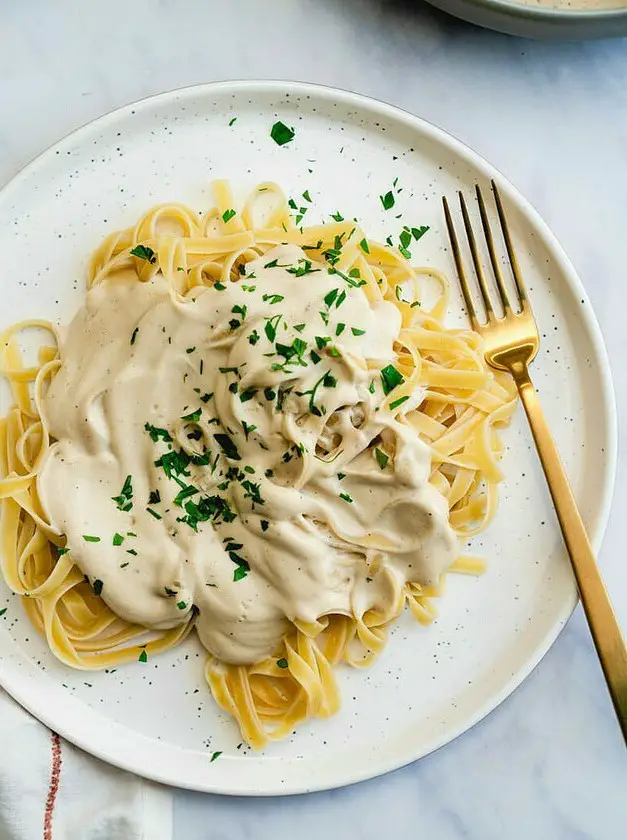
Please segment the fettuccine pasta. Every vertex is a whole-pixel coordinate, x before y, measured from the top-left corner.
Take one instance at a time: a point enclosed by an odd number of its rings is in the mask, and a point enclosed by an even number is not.
[[[449,284],[437,269],[412,267],[405,251],[369,239],[358,223],[344,220],[299,228],[278,185],[259,184],[238,212],[228,183],[215,183],[216,206],[202,217],[180,203],[155,206],[132,227],[107,237],[90,260],[86,305],[66,329],[38,319],[15,324],[0,336],[0,370],[12,388],[13,404],[0,423],[0,499],[2,503],[2,572],[9,587],[22,597],[27,615],[61,661],[78,670],[102,669],[149,658],[182,642],[194,629],[208,652],[206,678],[215,700],[238,721],[243,738],[255,749],[288,735],[306,719],[334,715],[340,704],[335,665],[367,666],[383,651],[390,626],[407,605],[420,624],[432,622],[447,573],[481,574],[483,560],[461,554],[457,544],[484,529],[495,513],[503,447],[498,430],[508,423],[517,403],[511,379],[486,367],[480,336],[470,330],[445,328]],[[26,361],[20,338],[32,329],[44,336],[35,364]],[[421,304],[425,284],[438,290],[432,307]]]

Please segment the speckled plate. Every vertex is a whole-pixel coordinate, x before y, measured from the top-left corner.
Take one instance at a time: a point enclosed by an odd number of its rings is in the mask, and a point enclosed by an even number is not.
[[[415,261],[452,271],[439,198],[495,176],[502,190],[543,339],[533,372],[593,541],[598,546],[605,526],[613,482],[616,446],[615,413],[606,353],[587,296],[562,250],[528,203],[483,159],[444,132],[407,113],[354,94],[301,84],[278,82],[234,82],[197,87],[164,94],[121,109],[77,131],[35,160],[0,192],[0,249],[4,279],[0,327],[29,315],[67,321],[82,301],[87,258],[108,232],[130,224],[155,201],[179,200],[202,210],[210,204],[210,179],[228,176],[240,195],[260,180],[276,180],[295,196],[308,189],[321,216],[337,210],[358,218],[373,236],[397,235],[403,224],[432,226],[414,250]],[[521,682],[552,644],[576,603],[575,587],[526,425],[519,413],[506,435],[505,480],[497,519],[473,548],[487,557],[489,569],[481,579],[451,576],[438,621],[425,629],[404,615],[393,632],[388,648],[370,671],[339,669],[343,708],[331,721],[312,721],[291,738],[259,755],[242,746],[234,723],[217,710],[203,680],[203,653],[195,638],[165,656],[107,673],[76,672],[60,666],[25,618],[20,601],[0,585],[0,684],[33,714],[75,744],[109,762],[158,781],[200,790],[236,794],[283,794],[341,786],[395,769],[445,744],[485,716]],[[272,141],[269,129],[278,118],[295,129],[295,140],[281,148]],[[383,210],[380,198],[395,181],[400,188],[394,214]],[[455,287],[451,323],[464,322]],[[223,751],[218,761],[208,761],[212,751]],[[2,391],[3,411],[9,397]]]

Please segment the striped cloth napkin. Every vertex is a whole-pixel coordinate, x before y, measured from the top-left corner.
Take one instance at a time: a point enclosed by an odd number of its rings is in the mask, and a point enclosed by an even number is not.
[[[90,756],[66,742],[37,721],[0,689],[0,840],[145,840],[172,840],[172,796],[169,790],[112,767]]]

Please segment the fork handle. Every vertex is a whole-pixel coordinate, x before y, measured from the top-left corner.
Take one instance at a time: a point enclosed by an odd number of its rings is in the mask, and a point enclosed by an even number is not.
[[[564,469],[539,401],[537,393],[530,379],[526,365],[518,365],[512,372],[531,428],[573,569],[583,606],[623,736],[627,744],[627,650],[623,638]]]

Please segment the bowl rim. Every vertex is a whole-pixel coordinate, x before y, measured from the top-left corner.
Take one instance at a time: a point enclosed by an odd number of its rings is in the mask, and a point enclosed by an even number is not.
[[[624,6],[614,9],[598,9],[590,10],[548,6],[531,6],[517,0],[455,0],[464,5],[506,13],[521,19],[528,18],[547,21],[558,21],[562,23],[582,23],[586,21],[593,22],[601,21],[607,22],[613,19],[627,22],[627,0],[624,0]]]

